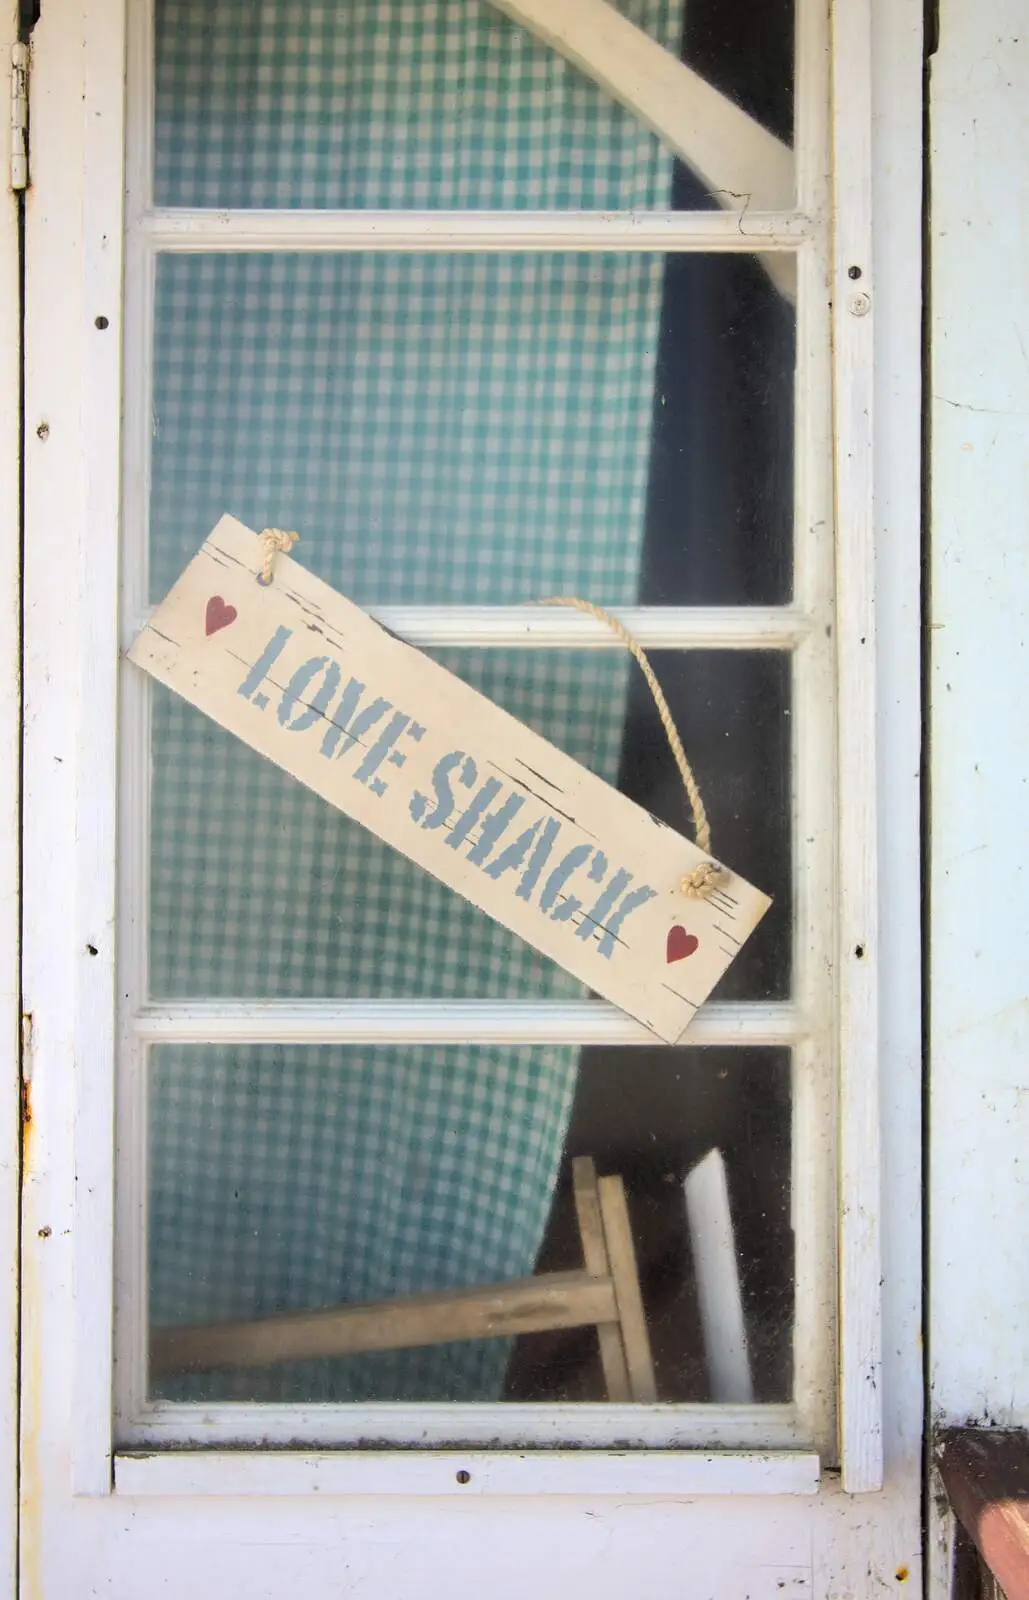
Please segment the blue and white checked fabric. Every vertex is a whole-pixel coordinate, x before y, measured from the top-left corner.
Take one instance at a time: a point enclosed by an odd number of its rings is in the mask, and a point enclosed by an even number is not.
[[[644,517],[663,265],[656,256],[480,255],[162,255],[156,283],[150,560],[151,594],[160,599],[221,514],[301,531],[296,557],[360,603],[506,603],[573,591],[607,604],[635,600]],[[573,1092],[578,1052],[569,1049],[169,1047],[153,1052],[150,1077],[149,1307],[154,1324],[247,1316],[523,1276],[532,1270],[548,1212]],[[672,164],[645,130],[536,42],[476,0],[315,5],[296,0],[234,0],[201,10],[182,0],[158,4],[157,198],[163,204],[551,206],[667,204]],[[566,997],[583,993],[572,979],[180,701],[153,689],[150,974],[155,997]],[[456,650],[444,663],[607,779],[618,774],[628,661],[616,652]],[[347,1399],[488,1399],[500,1391],[508,1348],[499,1342],[179,1380],[163,1391],[182,1398]],[[633,19],[677,45],[681,0],[630,0]]]
[[[444,1289],[521,1275],[531,1270],[548,1213],[556,1161],[574,1087],[574,1054],[554,1048],[194,1048],[156,1048],[151,1064],[150,1317],[160,1324],[190,1315],[210,1320]],[[163,1388],[170,1397],[280,1400],[462,1400],[495,1398],[507,1363],[507,1341],[483,1341],[179,1380]]]
[[[158,205],[267,208],[640,209],[666,206],[671,165],[658,139],[575,68],[483,0],[218,0],[156,0],[155,198]],[[682,29],[682,0],[615,0],[628,19],[678,54]]]

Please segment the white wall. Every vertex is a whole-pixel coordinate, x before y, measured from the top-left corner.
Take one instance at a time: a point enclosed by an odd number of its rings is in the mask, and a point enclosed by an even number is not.
[[[1029,159],[1029,15],[1024,0],[941,0],[939,47],[932,64],[932,261],[931,844],[930,1351],[933,1418],[1029,1425],[1029,874]]]

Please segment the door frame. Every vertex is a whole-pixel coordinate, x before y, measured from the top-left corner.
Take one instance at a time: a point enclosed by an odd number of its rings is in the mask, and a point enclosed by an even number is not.
[[[74,1372],[76,1307],[87,1308],[94,1341],[110,1341],[109,1313],[87,1287],[110,1267],[110,1193],[89,1179],[111,1136],[110,1063],[97,1060],[98,1023],[113,1003],[113,909],[97,894],[96,869],[113,847],[112,819],[90,805],[91,776],[112,770],[115,738],[103,721],[77,746],[67,713],[114,702],[116,665],[97,643],[116,635],[114,541],[98,536],[118,523],[118,473],[111,470],[111,418],[120,414],[120,198],[101,178],[121,164],[121,107],[103,103],[91,73],[107,82],[118,43],[103,31],[91,0],[50,0],[34,37],[35,186],[27,207],[28,250],[33,266],[27,309],[26,860],[34,910],[26,942],[25,985],[33,1016],[34,1134],[24,1193],[25,1240],[24,1541],[27,1592],[61,1593],[80,1548],[116,1592],[132,1593],[123,1520],[129,1505],[156,1570],[180,1571],[182,1529],[201,1508],[213,1548],[235,1553],[234,1575],[254,1570],[266,1517],[282,1518],[260,1485],[233,1485],[237,1500],[211,1502],[197,1482],[111,1494],[109,1395],[88,1363]],[[862,337],[874,337],[876,595],[884,676],[872,731],[884,807],[878,870],[891,891],[883,901],[878,970],[879,1046],[884,1190],[883,1278],[884,1362],[872,1409],[883,1408],[886,1487],[855,1501],[828,1477],[812,1498],[770,1496],[760,1504],[713,1493],[717,1502],[655,1501],[583,1486],[612,1538],[610,1561],[577,1531],[573,1501],[552,1495],[542,1477],[527,1484],[505,1573],[514,1595],[557,1533],[563,1558],[593,1564],[598,1592],[614,1594],[628,1581],[655,1583],[684,1537],[724,1577],[740,1539],[762,1543],[782,1565],[811,1568],[825,1592],[846,1585],[863,1592],[869,1563],[893,1583],[918,1560],[921,1413],[920,1302],[920,1164],[912,1132],[920,1120],[918,754],[920,743],[920,484],[921,6],[912,0],[875,0],[873,37],[874,317],[861,322]],[[329,1517],[405,1554],[367,1577],[403,1587],[419,1569],[418,1533],[428,1509],[401,1492],[374,1509],[328,1485],[325,1498],[296,1510],[287,1544],[312,1550],[311,1581],[332,1570],[330,1552],[317,1564]],[[468,1559],[452,1553],[451,1591],[472,1593],[474,1564],[492,1541],[504,1547],[505,1505],[464,1496],[446,1526],[466,1528]],[[59,131],[86,96],[82,165]],[[871,1458],[851,1486],[874,1486],[877,1462]],[[840,232],[837,266],[862,249]],[[878,1168],[864,1174],[877,1211]],[[861,1245],[861,1194],[853,1217]]]

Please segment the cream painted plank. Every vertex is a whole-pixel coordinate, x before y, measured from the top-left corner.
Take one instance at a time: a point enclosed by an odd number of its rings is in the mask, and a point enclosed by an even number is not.
[[[726,868],[703,899],[685,894],[682,881],[710,857],[429,658],[390,634],[292,558],[280,555],[270,584],[257,582],[263,563],[261,540],[232,517],[224,516],[132,647],[129,658],[270,759],[672,1044],[677,1041],[770,903],[767,897]]]

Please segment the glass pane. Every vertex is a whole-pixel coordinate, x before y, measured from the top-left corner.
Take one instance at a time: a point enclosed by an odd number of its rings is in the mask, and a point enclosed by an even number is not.
[[[150,917],[151,990],[156,997],[477,997],[582,998],[586,993],[576,980],[168,691],[153,687]],[[734,869],[774,896],[774,904],[715,991],[722,998],[779,998],[790,992],[790,944],[789,659],[775,652],[658,652],[651,658],[693,762],[712,824],[715,849]],[[688,803],[648,689],[627,654],[618,651],[462,650],[432,652],[443,664],[678,830],[690,833]]]
[[[793,84],[793,0],[618,0],[614,8],[672,58],[689,64],[744,114],[734,126],[734,166],[707,171],[690,121],[691,83],[683,75],[683,125],[662,123],[661,139],[638,116],[519,24],[481,0],[344,0],[336,5],[310,0],[156,0],[155,199],[162,206],[298,208],[627,209],[710,206],[715,192],[743,191],[753,140],[779,140],[785,182],[776,198],[757,194],[757,210],[789,204]],[[643,97],[658,120],[671,95]],[[632,73],[633,91],[646,90],[645,74]]]
[[[790,1394],[794,1267],[790,1209],[790,1072],[788,1052],[666,1049],[344,1048],[163,1046],[153,1051],[150,1070],[149,1301],[153,1393],[180,1400],[605,1400],[610,1394],[593,1315],[610,1319],[610,1301],[583,1300],[597,1288],[561,1276],[565,1327],[549,1326],[546,1274],[581,1274],[585,1262],[571,1186],[572,1158],[590,1156],[600,1177],[621,1179],[660,1400],[787,1400]],[[281,1313],[382,1302],[426,1294],[445,1295],[447,1305],[387,1307],[310,1332],[311,1324],[259,1330],[228,1329],[183,1335],[182,1325],[252,1322]],[[468,1336],[467,1297],[456,1306],[449,1294],[487,1284],[504,1286],[492,1298],[490,1337]],[[534,1331],[510,1336],[527,1297],[514,1286],[533,1274]],[[298,1336],[319,1341],[310,1359],[295,1359]],[[603,1237],[616,1238],[609,1183]]]
[[[794,313],[760,258],[644,255],[356,255],[161,256],[157,265],[149,550],[151,597],[160,600],[225,510],[257,529],[272,525],[300,531],[299,560],[361,604],[513,603],[568,592],[609,604],[777,604],[789,599],[792,579],[794,363]]]

